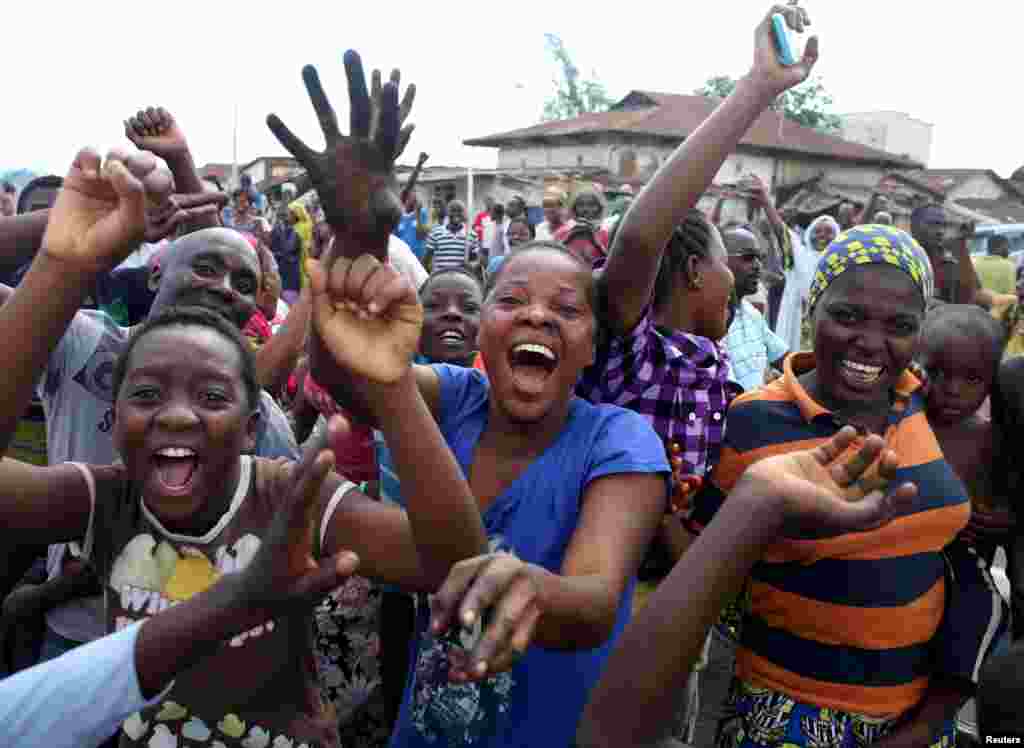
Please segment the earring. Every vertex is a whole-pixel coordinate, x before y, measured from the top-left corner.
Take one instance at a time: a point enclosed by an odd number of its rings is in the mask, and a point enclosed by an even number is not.
[[[700,290],[703,286],[703,279],[699,276],[691,280],[691,285],[692,289],[696,290]]]

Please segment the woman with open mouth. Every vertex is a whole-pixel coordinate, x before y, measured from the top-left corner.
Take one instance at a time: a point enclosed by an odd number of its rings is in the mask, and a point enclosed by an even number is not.
[[[779,538],[753,568],[737,654],[730,715],[720,723],[720,745],[753,747],[814,744],[827,735],[831,745],[869,745],[888,737],[899,745],[954,744],[953,717],[976,683],[978,669],[1004,617],[998,594],[956,537],[971,516],[966,491],[945,458],[928,423],[919,381],[909,372],[924,314],[930,271],[910,235],[885,225],[858,226],[839,235],[823,253],[809,295],[815,351],[788,356],[781,379],[739,398],[731,406],[722,460],[695,501],[694,525],[705,527],[748,466],[764,457],[810,448],[834,436],[843,427],[852,424],[860,435],[850,449],[859,448],[870,434],[880,435],[899,460],[899,479],[919,486],[917,500],[890,526],[824,540]],[[865,492],[878,482],[874,467],[862,481]]]
[[[45,544],[80,539],[104,586],[107,629],[111,631],[134,625],[210,587],[217,579],[245,568],[255,555],[282,499],[288,495],[294,463],[249,457],[255,442],[260,388],[252,352],[239,331],[220,315],[202,308],[177,307],[150,318],[137,329],[113,368],[114,415],[113,438],[123,464],[90,466],[71,463],[38,468],[9,459],[0,460],[0,528],[15,541]],[[362,286],[326,291],[321,284],[314,337],[344,338],[334,365],[350,374],[387,437],[407,496],[408,511],[366,498],[351,482],[332,472],[322,479],[314,510],[305,518],[317,560],[332,564],[342,552],[356,552],[362,575],[414,591],[437,590],[456,562],[485,553],[487,541],[477,505],[417,388],[409,361],[419,339],[421,312],[413,283],[388,265],[373,268],[404,315],[387,323],[388,336],[364,315],[337,314],[336,309],[379,303],[376,297],[357,295]],[[148,154],[110,154],[100,173],[100,155],[86,148],[78,154],[50,217],[43,245],[24,281],[0,311],[0,336],[27,342],[11,347],[0,389],[3,414],[0,444],[7,446],[49,355],[97,275],[118,264],[143,237],[146,199],[169,191],[170,180]],[[159,746],[209,742],[229,748],[255,745],[338,746],[337,714],[321,698],[311,643],[309,614],[259,621],[189,670],[123,724],[122,744]],[[318,442],[315,458],[327,473],[333,455]],[[512,656],[507,642],[489,650],[497,660]],[[304,569],[317,561],[308,556],[292,559]],[[336,433],[344,426],[335,418],[329,429]]]
[[[418,606],[414,662],[392,745],[424,747],[442,740],[452,745],[570,745],[587,695],[614,640],[629,616],[634,574],[665,507],[668,464],[656,435],[640,416],[612,405],[595,406],[573,395],[581,371],[594,359],[595,323],[591,265],[558,243],[530,242],[512,252],[494,277],[480,313],[478,344],[487,372],[444,364],[414,367],[419,386],[468,480],[483,519],[493,553],[459,564],[429,604]],[[519,657],[514,660],[493,659],[490,653],[503,641],[510,641]],[[501,634],[480,636],[479,625],[503,621]],[[353,397],[341,405],[361,418],[366,409]]]

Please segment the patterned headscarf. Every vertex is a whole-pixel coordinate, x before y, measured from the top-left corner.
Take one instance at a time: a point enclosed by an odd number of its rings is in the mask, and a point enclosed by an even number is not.
[[[932,269],[925,252],[911,236],[903,231],[890,226],[872,224],[853,227],[837,236],[822,254],[808,296],[808,306],[812,310],[828,287],[847,270],[861,265],[872,264],[887,264],[903,270],[914,282],[924,301],[932,297],[934,286]]]

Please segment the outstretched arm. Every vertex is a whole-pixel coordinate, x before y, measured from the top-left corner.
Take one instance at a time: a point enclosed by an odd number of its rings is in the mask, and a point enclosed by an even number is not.
[[[674,229],[709,186],[727,157],[735,148],[749,128],[780,94],[806,79],[817,60],[818,48],[816,36],[809,39],[803,61],[787,68],[778,62],[773,39],[771,15],[777,13],[784,15],[789,25],[799,32],[810,21],[800,7],[776,5],[755,30],[755,55],[752,70],[739,81],[734,91],[697,130],[692,133],[657,172],[628,210],[617,233],[602,280],[606,294],[608,319],[604,320],[616,333],[623,334],[634,328],[650,301],[664,249]]]
[[[860,453],[845,464],[839,460],[857,435],[849,426],[817,449],[764,459],[747,470],[715,517],[638,614],[628,624],[611,655],[581,719],[576,743],[582,748],[647,746],[673,713],[709,630],[726,602],[734,596],[765,549],[778,537],[804,538],[823,537],[876,527],[889,520],[915,497],[916,489],[907,483],[888,496],[877,489],[865,497],[857,486],[858,479],[883,451],[884,443],[877,435],[868,439]],[[899,465],[895,452],[886,452],[880,464],[880,476],[891,479]]]
[[[317,564],[312,555],[313,518],[320,489],[333,462],[330,453],[318,451],[307,454],[302,464],[276,494],[285,497],[252,563],[243,571],[226,575],[210,588],[144,622],[81,647],[61,657],[22,672],[0,683],[0,743],[7,745],[47,745],[65,748],[100,745],[128,715],[158,700],[173,678],[216,650],[232,636],[281,615],[305,614],[312,604],[354,572],[359,560],[348,552]],[[72,725],[62,716],[76,714]]]
[[[350,135],[341,135],[337,116],[324,92],[316,69],[308,65],[303,70],[303,78],[326,141],[326,150],[317,153],[291,132],[276,115],[269,115],[266,123],[281,143],[307,169],[307,178],[321,197],[327,221],[333,230],[334,240],[322,260],[322,266],[328,274],[337,259],[355,260],[362,255],[372,256],[381,263],[387,263],[389,237],[401,214],[393,171],[394,161],[404,151],[414,127],[406,123],[415,95],[415,86],[410,83],[399,105],[400,71],[392,71],[389,82],[382,86],[380,71],[373,72],[369,91],[359,55],[350,49],[343,57],[347,75],[351,117]],[[352,381],[351,372],[336,365],[336,360],[324,350],[320,336],[313,336],[309,345],[310,369],[314,377],[356,421],[373,425],[376,419],[372,406],[360,396],[360,387]],[[439,395],[437,379],[428,367],[414,367],[413,375],[429,408],[435,411]]]

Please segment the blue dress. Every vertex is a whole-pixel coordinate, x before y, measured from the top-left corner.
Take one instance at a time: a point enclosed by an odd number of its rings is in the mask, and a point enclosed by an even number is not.
[[[515,747],[571,746],[582,710],[612,646],[629,618],[634,579],[623,594],[613,634],[603,646],[590,651],[558,652],[532,647],[513,669],[478,684],[449,684],[448,679],[448,653],[451,637],[432,638],[427,630],[429,609],[425,604],[418,605],[415,635],[411,647],[411,668],[401,710],[391,744],[392,748],[417,748],[431,746]],[[582,496],[590,482],[604,475],[627,473],[664,473],[667,485],[669,470],[662,444],[646,420],[631,411],[608,405],[595,406],[577,397],[571,403],[563,433],[487,509],[483,517],[492,550],[510,551],[523,560],[558,573],[580,517]],[[488,381],[481,371],[435,364],[441,382],[440,430],[467,476],[475,448],[485,428],[488,412]]]

